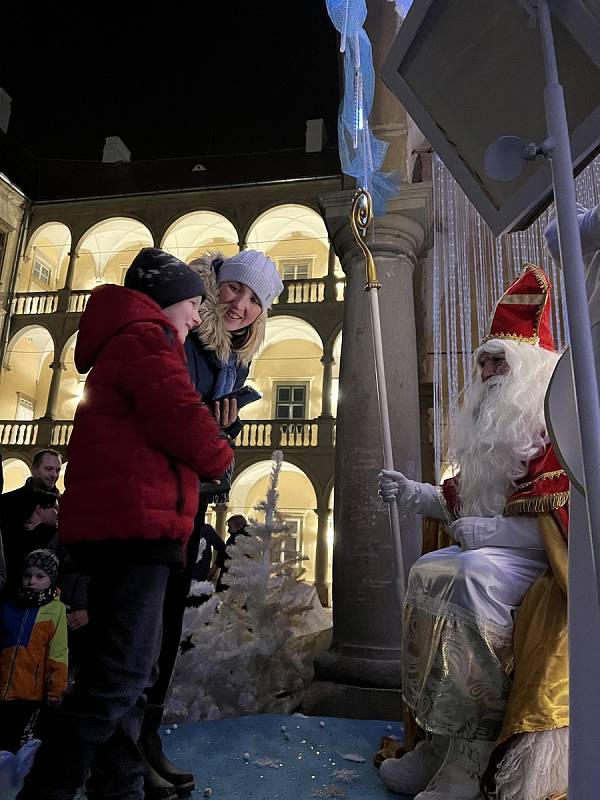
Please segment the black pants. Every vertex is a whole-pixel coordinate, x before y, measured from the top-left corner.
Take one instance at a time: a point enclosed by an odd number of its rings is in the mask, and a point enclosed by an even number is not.
[[[89,624],[88,648],[81,661],[79,676],[72,693],[66,696],[60,709],[46,719],[41,733],[42,741],[31,772],[18,796],[19,800],[71,800],[85,780],[95,754],[111,768],[110,780],[104,791],[104,800],[143,800],[143,767],[137,743],[145,704],[144,690],[156,675],[156,667],[162,634],[162,618],[165,593],[170,570],[166,565],[115,565],[90,578],[88,602]]]
[[[4,750],[10,752],[15,753],[19,750],[25,730],[32,720],[33,716],[40,708],[40,703],[23,700],[7,700],[5,701],[0,701],[0,751]]]
[[[199,509],[195,519],[194,530],[188,542],[186,553],[186,562],[182,571],[173,571],[169,578],[166,592],[163,616],[163,636],[158,663],[158,678],[151,687],[146,690],[147,699],[149,704],[163,706],[167,694],[181,642],[184,612],[191,585],[193,568],[197,560],[201,535],[201,529],[204,522],[207,506],[201,501]]]

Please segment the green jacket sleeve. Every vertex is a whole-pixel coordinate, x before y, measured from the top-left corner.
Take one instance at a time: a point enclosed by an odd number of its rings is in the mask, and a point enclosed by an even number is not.
[[[58,602],[54,633],[49,643],[46,668],[46,696],[49,701],[56,701],[60,700],[67,687],[68,665],[68,654],[66,608],[63,602]]]

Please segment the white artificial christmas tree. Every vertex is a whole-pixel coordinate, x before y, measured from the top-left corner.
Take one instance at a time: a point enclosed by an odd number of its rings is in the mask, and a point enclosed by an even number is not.
[[[302,581],[304,557],[288,546],[293,539],[277,510],[278,493],[277,488],[283,460],[281,450],[273,453],[273,462],[267,498],[255,509],[264,515],[263,523],[251,518],[248,530],[249,536],[239,536],[233,546],[228,546],[227,572],[222,578],[229,588],[221,594],[214,594],[200,607],[186,610],[183,635],[194,645],[179,656],[172,681],[166,716],[170,722],[219,718],[260,713],[287,713],[297,708],[302,692],[312,677],[312,662],[317,649],[324,646],[331,623],[330,616],[321,606],[315,589]],[[212,585],[204,583],[193,587],[193,594],[212,592]]]

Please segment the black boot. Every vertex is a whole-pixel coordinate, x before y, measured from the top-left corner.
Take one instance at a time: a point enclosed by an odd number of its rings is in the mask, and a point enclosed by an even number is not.
[[[139,750],[142,760],[144,772],[144,792],[146,800],[178,800],[178,795],[174,786],[162,777],[152,768],[148,762],[144,749],[140,745]],[[110,780],[106,773],[96,763],[87,781],[85,797],[89,800],[105,800],[108,788],[111,797],[116,796],[114,785],[109,786]]]
[[[145,750],[142,748],[142,752],[144,763],[144,788],[145,800],[177,800],[179,795],[174,785],[157,773],[149,762]]]
[[[162,744],[158,730],[162,720],[163,712],[163,706],[147,704],[143,721],[140,744],[147,760],[149,774],[153,773],[161,779],[174,787],[178,796],[184,796],[192,792],[195,787],[194,775],[178,768],[163,753]],[[154,798],[165,798],[164,794],[151,793],[150,785],[154,786],[149,780],[146,789],[146,800],[154,800]]]

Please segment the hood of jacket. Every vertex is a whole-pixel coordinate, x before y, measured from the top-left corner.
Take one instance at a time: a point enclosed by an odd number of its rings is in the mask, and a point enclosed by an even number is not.
[[[211,252],[193,261],[190,266],[200,274],[205,284],[206,290],[206,297],[200,308],[201,325],[189,335],[198,337],[206,348],[215,352],[220,362],[228,362],[232,352],[236,353],[237,361],[240,365],[247,366],[263,344],[266,329],[267,311],[263,311],[251,326],[256,334],[240,347],[236,348],[230,332],[225,328],[224,319],[228,306],[218,301],[218,288],[214,263],[224,260],[224,255],[219,252]]]
[[[111,338],[131,324],[142,322],[151,322],[159,324],[177,340],[177,333],[156,302],[141,292],[110,284],[106,284],[97,288],[92,291],[85,310],[80,321],[75,351],[75,366],[80,373],[86,373],[93,367],[99,354]]]

